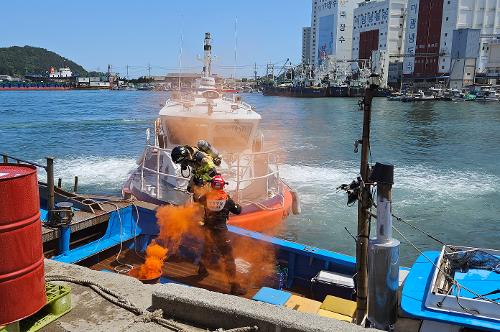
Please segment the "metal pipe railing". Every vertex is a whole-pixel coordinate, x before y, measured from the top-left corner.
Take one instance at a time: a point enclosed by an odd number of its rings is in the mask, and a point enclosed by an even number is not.
[[[46,198],[48,207],[48,220],[51,220],[52,215],[55,208],[54,170],[54,157],[46,157],[47,164],[43,165],[33,162],[10,156],[6,154],[1,154],[4,163],[8,163],[10,159],[15,160],[18,164],[22,163],[34,166],[40,168],[44,169],[46,171],[47,179],[47,185],[48,189]]]
[[[275,162],[277,170],[261,176],[244,178],[244,177],[251,168],[250,164],[251,160],[249,161],[249,165],[241,166],[241,158],[244,157],[252,158],[252,157],[265,154],[267,158],[267,163],[269,166],[271,154],[279,152],[279,150],[269,150],[271,151],[242,153],[230,153],[223,155],[223,159],[230,160],[235,159],[236,165],[230,163],[227,171],[230,172],[236,167],[236,195],[239,202],[241,199],[241,183],[272,177],[272,176],[279,175],[278,161]],[[146,171],[156,175],[156,191],[155,195],[158,199],[161,191],[161,182],[160,180],[162,176],[175,179],[186,180],[186,178],[161,172],[159,171],[160,165],[160,153],[163,152],[168,153],[172,150],[168,148],[162,148],[156,145],[147,144],[145,150],[154,149],[158,152],[157,155],[156,166],[157,170],[151,169],[145,166],[145,163],[147,152],[144,153],[141,165],[141,190],[144,191],[144,172]],[[266,183],[266,192],[269,192],[269,179]],[[174,189],[185,192],[185,190],[175,187]]]

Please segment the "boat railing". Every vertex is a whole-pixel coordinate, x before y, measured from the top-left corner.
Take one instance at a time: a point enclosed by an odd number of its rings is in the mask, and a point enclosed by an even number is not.
[[[232,98],[228,98],[230,97],[223,96],[222,99],[223,100],[231,103],[235,103],[239,104],[243,106],[243,108],[247,108],[248,109],[253,110],[253,107],[249,104],[243,101],[237,101]]]
[[[141,162],[141,180],[140,184],[141,188],[141,191],[144,191],[145,183],[144,178],[144,174],[148,172],[154,174],[156,177],[156,189],[154,194],[155,198],[160,199],[162,198],[161,181],[163,178],[187,181],[185,177],[181,177],[160,171],[160,153],[171,153],[171,149],[163,148],[156,146],[148,144],[146,147],[145,153],[143,154]],[[156,169],[148,168],[150,167],[145,166],[146,162],[146,158],[148,155],[148,150],[156,150]],[[182,192],[189,194],[187,190],[177,186],[173,186],[174,190]]]
[[[18,164],[26,164],[34,166],[41,169],[45,170],[47,178],[47,187],[48,187],[46,200],[47,200],[48,213],[49,221],[55,209],[55,198],[54,175],[54,157],[46,157],[46,165],[44,165],[14,157],[6,154],[1,154],[3,163],[9,163],[9,160],[14,160]],[[76,187],[76,181],[75,184]]]
[[[277,183],[273,186],[272,180],[279,177],[279,151],[275,150],[270,151],[239,153],[226,153],[221,156],[225,160],[228,167],[222,170],[235,177],[236,188],[233,196],[239,201],[244,200],[243,189],[243,184],[252,183],[252,182],[266,179],[266,183],[265,192],[268,193],[270,189],[275,189],[278,193],[282,193],[282,188]],[[147,144],[145,152],[142,157],[140,170],[141,178],[140,187],[143,192],[146,186],[145,177],[145,173],[155,174],[156,180],[156,189],[154,195],[157,199],[162,199],[162,179],[166,178],[176,180],[187,181],[188,179],[184,177],[166,173],[160,170],[161,160],[161,153],[170,155],[172,149],[168,148],[162,148],[155,145]],[[266,173],[262,175],[252,176],[252,169],[254,169],[255,158],[262,156]],[[156,169],[146,166],[146,159],[150,150],[156,152]],[[189,194],[187,189],[177,186],[172,186],[175,190]],[[241,161],[245,161],[244,165]],[[269,166],[274,165],[274,167]]]
[[[229,167],[228,171],[233,174],[236,173],[236,180],[235,198],[240,202],[246,198],[241,196],[243,192],[242,185],[244,183],[265,179],[266,187],[265,189],[266,195],[272,186],[271,185],[270,180],[275,179],[279,177],[279,151],[275,150],[256,152],[242,153],[232,153],[223,155],[223,159],[227,161],[235,160],[237,163],[229,163]],[[254,176],[249,173],[251,170],[257,156],[265,156],[266,165],[265,166],[268,171],[264,175]],[[278,193],[282,193],[282,189],[279,185],[275,185]],[[247,159],[247,163],[243,167],[241,164],[242,159]],[[271,169],[270,165],[275,164],[275,170]],[[273,156],[275,160],[272,160]]]

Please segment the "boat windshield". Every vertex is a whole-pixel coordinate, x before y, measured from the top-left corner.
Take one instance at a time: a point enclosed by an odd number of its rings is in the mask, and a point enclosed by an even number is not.
[[[217,148],[222,151],[234,153],[243,151],[249,147],[250,143],[250,138],[252,133],[253,125],[252,123],[222,123],[214,125],[212,141]]]
[[[251,147],[252,141],[253,123],[245,123],[223,122],[217,123],[204,121],[199,119],[190,119],[185,118],[181,119],[167,119],[166,124],[168,141],[172,145],[185,145],[183,144],[195,145],[198,140],[203,139],[211,141],[216,148],[221,151],[233,153],[241,152]]]
[[[209,126],[207,122],[201,121],[198,119],[188,119],[184,118],[182,119],[169,119],[166,123],[168,140],[170,144],[177,145],[186,145],[184,144],[192,145],[196,145],[196,142],[201,139],[207,139],[209,132]],[[190,130],[186,130],[187,127]]]

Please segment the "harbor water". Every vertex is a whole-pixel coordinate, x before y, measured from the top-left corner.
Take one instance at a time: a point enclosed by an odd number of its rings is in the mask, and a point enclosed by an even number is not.
[[[446,102],[399,103],[379,98],[374,101],[372,121],[371,162],[387,162],[395,165],[395,183],[393,193],[393,212],[447,243],[500,249],[500,103]],[[121,186],[143,150],[146,128],[151,127],[168,94],[164,92],[126,91],[0,91],[0,151],[25,159],[42,161],[45,156],[55,156],[56,177],[63,178],[63,186],[71,188],[73,176],[78,176],[80,192],[120,195]],[[354,154],[354,142],[361,137],[362,112],[358,110],[358,98],[303,99],[263,96],[259,94],[242,94],[243,99],[254,106],[263,117],[262,126],[269,147],[283,150],[281,176],[301,195],[302,215],[290,217],[278,236],[306,244],[354,255],[355,243],[344,227],[356,234],[357,207],[347,207],[345,194],[336,191],[337,187],[354,179],[358,175],[360,154]],[[421,249],[439,249],[439,244],[395,220],[393,224]],[[419,253],[398,236],[402,243],[402,263],[409,265]]]

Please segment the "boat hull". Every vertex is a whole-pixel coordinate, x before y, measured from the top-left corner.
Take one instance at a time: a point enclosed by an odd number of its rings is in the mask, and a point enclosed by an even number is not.
[[[249,230],[257,232],[271,233],[283,224],[284,221],[292,212],[293,201],[294,199],[290,189],[283,182],[283,192],[263,201],[259,201],[258,204],[243,205],[241,215],[232,215],[229,219],[228,224]],[[170,203],[163,201],[133,187],[130,189],[126,185],[123,190],[124,196],[128,195],[132,195],[139,200],[151,203],[157,205],[165,205]]]
[[[278,228],[291,213],[293,200],[292,194],[288,188],[284,189],[283,196],[279,195],[275,196],[273,199],[266,201],[266,205],[267,209],[261,209],[259,208],[250,210],[251,207],[244,207],[241,215],[232,215],[229,219],[228,224],[256,232],[260,232],[269,233]]]

